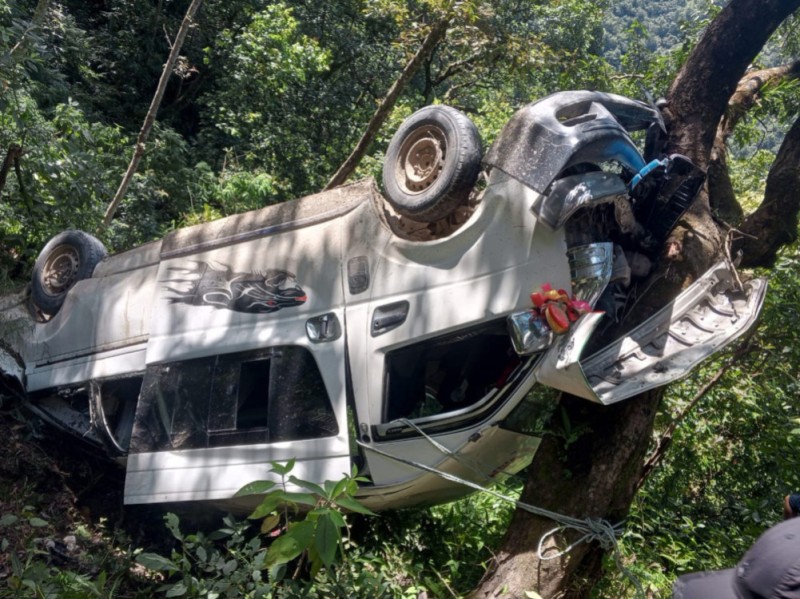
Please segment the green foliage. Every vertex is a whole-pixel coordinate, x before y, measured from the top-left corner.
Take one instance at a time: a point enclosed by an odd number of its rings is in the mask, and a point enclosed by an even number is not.
[[[625,3],[615,2],[610,5],[603,22],[605,31],[604,44],[604,55],[615,66],[624,65],[626,55],[643,49],[652,54],[669,53],[685,43],[687,34],[694,38],[699,30],[708,23],[708,17],[717,11],[716,5],[723,4],[709,0],[633,0]],[[628,34],[634,28],[638,29],[639,37],[631,38]]]
[[[287,464],[273,463],[270,471],[278,475],[281,482],[255,481],[242,488],[235,496],[264,495],[248,520],[260,520],[259,534],[252,535],[250,522],[227,516],[223,521],[225,526],[207,535],[200,532],[189,535],[181,533],[178,517],[173,514],[165,516],[166,526],[179,545],[168,558],[156,553],[147,552],[137,555],[136,562],[148,569],[162,573],[168,580],[157,589],[167,597],[246,597],[346,596],[343,589],[360,589],[365,597],[384,596],[385,586],[372,567],[363,564],[338,567],[339,562],[347,562],[345,547],[353,545],[341,531],[349,531],[344,511],[366,515],[373,514],[353,498],[359,479],[354,474],[337,481],[327,481],[321,485],[299,479],[290,474],[294,466],[294,459]],[[309,566],[306,580],[298,579],[298,574],[306,562]],[[296,563],[294,575],[289,575],[289,563]],[[289,491],[290,486],[301,491]]]
[[[666,458],[636,497],[622,544],[626,564],[643,583],[666,596],[674,577],[687,572],[732,567],[755,539],[769,526],[782,518],[783,496],[800,488],[800,475],[796,467],[797,418],[800,414],[795,399],[800,388],[796,365],[800,359],[800,341],[796,327],[785,325],[800,317],[800,273],[796,248],[789,249],[772,273],[770,288],[757,331],[746,354],[729,367],[717,385],[703,397],[678,428]],[[723,356],[699,370],[690,378],[671,388],[657,423],[657,434],[690,402],[697,391],[729,358]],[[633,588],[616,573],[598,591],[598,596],[633,596]]]
[[[270,569],[271,577],[279,581],[285,573],[286,564],[305,554],[311,565],[310,574],[315,577],[323,567],[332,568],[337,553],[343,549],[343,531],[348,529],[342,510],[368,515],[374,515],[354,499],[358,483],[365,479],[358,478],[355,471],[337,482],[327,481],[321,486],[311,482],[302,480],[290,474],[295,464],[294,459],[285,465],[273,462],[270,471],[281,477],[280,485],[271,481],[256,481],[243,487],[235,496],[264,494],[264,498],[248,518],[261,520],[261,532],[280,531],[281,522],[285,530],[270,546],[265,557],[265,566]],[[292,521],[288,513],[298,514],[302,509],[306,511],[303,519]],[[304,491],[287,491],[289,485]]]
[[[454,502],[426,509],[404,510],[382,514],[380,521],[371,519],[360,543],[372,557],[372,563],[392,585],[393,597],[416,597],[418,592],[425,591],[432,597],[458,597],[467,595],[485,573],[513,514],[514,506],[488,494],[477,493]],[[516,497],[521,489],[521,482],[513,479],[501,492]]]
[[[263,500],[246,521],[225,516],[222,528],[209,533],[183,534],[176,515],[166,515],[165,524],[178,545],[167,557],[150,551],[137,554],[136,562],[151,571],[160,573],[166,578],[157,590],[165,596],[204,597],[318,597],[415,599],[423,590],[433,597],[453,597],[468,593],[484,573],[495,546],[506,529],[514,507],[490,495],[474,495],[460,501],[429,509],[407,510],[361,521],[357,535],[350,534],[347,514],[367,516],[372,514],[352,498],[358,479],[351,476],[319,485],[291,476],[292,464],[272,464],[272,471],[281,481],[254,481],[241,489],[237,496],[264,495]],[[519,493],[519,484],[505,492]],[[260,522],[255,531],[251,524],[253,520]]]
[[[272,584],[262,576],[266,551],[259,536],[249,538],[247,534],[249,523],[226,516],[223,520],[223,527],[207,535],[201,532],[186,535],[180,529],[178,516],[170,513],[164,517],[166,526],[178,544],[178,548],[172,551],[169,558],[150,552],[143,552],[136,556],[136,562],[148,570],[162,573],[168,580],[155,589],[166,597],[200,597],[211,599],[222,597],[269,597],[274,589]]]
[[[64,538],[68,545],[57,539],[54,524],[42,517],[34,506],[27,505],[20,508],[19,514],[7,513],[0,515],[0,555],[4,555],[4,584],[0,589],[0,598],[6,599],[54,597],[69,599],[99,598],[110,599],[117,596],[121,587],[133,591],[137,585],[129,581],[130,556],[122,553],[112,557],[105,546],[100,546],[98,551],[78,551],[78,545],[88,545],[91,536],[82,528]]]
[[[309,115],[297,110],[298,105],[303,106],[304,84],[309,77],[327,70],[332,56],[314,40],[302,34],[290,8],[283,4],[275,4],[253,14],[249,23],[242,29],[221,31],[213,51],[207,50],[206,64],[228,74],[224,85],[219,85],[205,97],[204,103],[208,110],[208,117],[223,136],[212,142],[218,147],[237,146],[246,166],[261,166],[278,177],[292,180],[300,187],[310,188],[309,180],[315,173],[317,157],[310,139],[303,135],[304,121]]]
[[[756,209],[763,199],[766,185],[766,174],[775,157],[773,153],[767,150],[761,149],[749,155],[739,158],[735,157],[729,161],[730,175],[737,199],[747,214]]]

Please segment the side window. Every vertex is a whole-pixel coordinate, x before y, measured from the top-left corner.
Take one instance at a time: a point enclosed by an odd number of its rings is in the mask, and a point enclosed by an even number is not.
[[[131,442],[131,451],[136,452],[229,446],[309,439],[337,435],[338,426],[322,377],[311,353],[305,348],[293,346],[281,346],[269,349],[149,366],[146,372]]]
[[[501,388],[509,375],[520,362],[511,345],[505,322],[501,320],[469,330],[420,342],[388,353],[386,366],[387,378],[384,423],[400,418],[414,419],[442,414],[466,408],[478,402],[494,389]]]

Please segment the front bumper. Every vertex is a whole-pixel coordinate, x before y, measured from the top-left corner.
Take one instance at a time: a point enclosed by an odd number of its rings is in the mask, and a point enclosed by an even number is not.
[[[586,314],[544,353],[535,370],[536,379],[540,383],[577,396],[607,405],[682,378],[701,362],[726,346],[746,332],[755,322],[762,306],[767,286],[766,279],[753,279],[740,286],[732,266],[721,261],[660,311],[622,337],[589,357],[581,358],[584,347],[603,315],[599,313]]]

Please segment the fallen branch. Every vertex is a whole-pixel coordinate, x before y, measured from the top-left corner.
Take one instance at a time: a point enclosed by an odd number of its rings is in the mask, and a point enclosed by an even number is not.
[[[179,55],[180,50],[193,22],[194,16],[203,0],[192,0],[178,31],[167,61],[165,65],[155,93],[136,142],[131,160],[120,185],[114,197],[106,210],[102,226],[107,227],[110,223],[120,203],[124,197],[145,151],[145,144],[155,121],[156,115],[162,100],[167,84]]]
[[[434,23],[421,45],[389,90],[368,124],[364,133],[351,153],[326,185],[325,191],[343,184],[355,169],[393,108],[400,94],[414,74],[418,71],[423,62],[445,35],[449,24],[449,17],[445,17]]]

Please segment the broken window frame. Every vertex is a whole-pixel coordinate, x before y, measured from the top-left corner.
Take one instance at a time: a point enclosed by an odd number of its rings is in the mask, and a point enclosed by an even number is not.
[[[318,365],[311,351],[300,345],[285,345],[269,348],[149,365],[146,370],[132,433],[130,453],[142,453],[188,449],[201,449],[310,440],[338,435],[340,426]],[[242,380],[242,367],[265,362],[270,371],[260,379],[268,382],[264,396],[266,415],[257,416],[265,426],[258,425],[239,428],[236,420],[245,404],[240,396]],[[233,398],[236,402],[236,412],[231,412]],[[249,392],[246,399],[251,402],[255,395]]]
[[[449,333],[424,340],[387,353],[385,359],[382,423],[373,427],[375,439],[381,441],[419,435],[419,430],[433,434],[467,427],[491,414],[507,399],[531,368],[537,358],[520,357],[515,354],[506,327],[506,319],[502,318],[467,329]],[[441,410],[436,414],[414,414],[425,403],[436,401],[430,387],[425,384],[431,373],[422,379],[422,389],[426,397],[417,399],[411,412],[404,415],[393,412],[393,394],[402,391],[393,380],[394,363],[399,357],[419,352],[418,362],[429,363],[429,352],[433,349],[449,346],[457,351],[456,345],[463,342],[479,346],[479,351],[489,351],[493,349],[484,343],[482,348],[479,341],[487,336],[501,338],[509,357],[504,368],[492,373],[499,376],[493,377],[498,384],[493,386],[486,380],[485,391],[463,405]],[[514,362],[513,368],[507,368]]]

